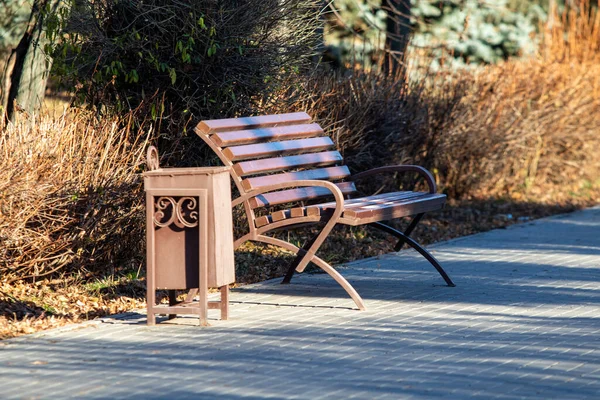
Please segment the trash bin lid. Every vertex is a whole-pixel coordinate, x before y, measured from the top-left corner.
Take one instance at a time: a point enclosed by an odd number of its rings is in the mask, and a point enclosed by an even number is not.
[[[224,172],[229,172],[229,167],[225,166],[217,166],[213,167],[202,167],[180,168],[161,168],[151,171],[147,171],[142,174],[144,176],[174,176],[197,175],[207,175],[219,173]]]

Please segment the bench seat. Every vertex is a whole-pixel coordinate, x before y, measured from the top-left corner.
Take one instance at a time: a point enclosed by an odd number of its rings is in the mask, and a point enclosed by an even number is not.
[[[389,220],[418,214],[438,210],[445,204],[446,196],[442,194],[432,194],[424,192],[400,191],[364,197],[344,201],[344,211],[338,223],[356,226],[374,222]],[[335,202],[331,202],[308,207],[308,209],[317,208],[320,210],[320,214],[324,214],[329,210],[334,211],[336,204]]]
[[[446,201],[446,195],[423,192],[405,191],[399,191],[345,200],[344,204],[344,210],[338,223],[347,225],[356,226],[410,216],[437,210],[443,207]],[[261,227],[270,223],[290,218],[308,216],[321,216],[325,218],[329,217],[337,207],[335,202],[323,203],[277,211],[269,216],[260,217],[255,220],[257,227]]]

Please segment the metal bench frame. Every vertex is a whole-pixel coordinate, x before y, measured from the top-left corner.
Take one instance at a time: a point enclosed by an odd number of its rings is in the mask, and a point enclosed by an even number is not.
[[[230,167],[230,174],[240,194],[232,203],[232,207],[243,205],[248,223],[248,233],[235,240],[234,245],[236,249],[246,241],[260,242],[281,247],[297,254],[282,282],[289,284],[295,272],[302,272],[311,261],[327,273],[346,290],[360,310],[365,310],[364,302],[358,293],[343,276],[328,263],[315,254],[336,224],[357,225],[368,225],[399,238],[394,250],[399,251],[405,243],[425,257],[435,268],[449,286],[455,286],[438,261],[429,252],[409,236],[426,212],[443,207],[445,196],[436,194],[436,185],[433,176],[423,167],[412,165],[404,165],[380,167],[346,177],[353,187],[355,181],[386,173],[417,173],[427,182],[429,192],[393,192],[405,196],[423,196],[429,194],[429,208],[423,208],[417,203],[404,202],[402,206],[394,206],[392,200],[390,210],[400,210],[402,214],[392,213],[352,218],[344,215],[345,210],[352,208],[345,204],[346,200],[340,186],[325,179],[300,179],[310,173],[287,173],[265,176],[291,180],[252,188],[252,179],[245,179],[235,161],[282,155],[273,149],[282,147],[305,143],[313,145],[317,151],[323,150],[328,146],[320,146],[323,138],[297,140],[293,143],[289,139],[314,137],[313,131],[323,133],[317,124],[305,125],[311,122],[311,117],[304,112],[275,115],[202,121],[194,131],[205,141],[225,165]],[[257,217],[253,209],[260,208],[261,202],[257,200],[263,195],[294,188],[323,188],[334,198],[334,202],[299,207],[273,213],[268,216]],[[283,240],[265,234],[269,231],[294,228],[324,222],[323,228],[301,248]],[[395,218],[395,215],[414,216],[404,233],[380,221]],[[263,145],[259,150],[266,149],[264,153],[250,154],[258,147],[247,144],[258,142]],[[265,139],[279,139],[287,142],[264,142]],[[339,158],[326,164],[344,162],[338,152]],[[246,144],[241,146],[229,146],[229,143]],[[369,197],[362,197],[351,201],[358,202]],[[285,160],[270,158],[274,162]],[[235,138],[228,142],[224,137]],[[339,175],[330,179],[339,180]],[[280,172],[286,168],[276,168]]]

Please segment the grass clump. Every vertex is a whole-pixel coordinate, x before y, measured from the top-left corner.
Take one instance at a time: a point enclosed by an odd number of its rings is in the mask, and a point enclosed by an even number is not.
[[[138,174],[141,170],[149,134],[135,130],[132,117],[97,120],[94,115],[81,111],[65,113],[57,118],[47,116],[34,119],[21,118],[6,126],[0,139],[2,154],[0,158],[0,242],[0,273],[4,282],[19,279],[36,279],[58,273],[102,271],[108,269],[112,271],[124,268],[137,269],[142,261],[143,235],[143,198]]]

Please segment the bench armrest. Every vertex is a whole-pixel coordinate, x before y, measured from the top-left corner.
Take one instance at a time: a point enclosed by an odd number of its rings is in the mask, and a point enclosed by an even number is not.
[[[325,187],[331,192],[335,199],[336,205],[336,214],[344,211],[344,199],[343,194],[339,188],[334,184],[328,181],[320,180],[299,180],[288,182],[265,186],[252,191],[248,192],[237,198],[232,203],[232,208],[252,198],[262,194],[279,190],[300,187]]]
[[[437,192],[437,188],[433,177],[431,173],[426,169],[422,167],[414,165],[397,165],[395,166],[387,166],[375,168],[367,171],[361,172],[351,176],[349,180],[355,181],[367,177],[383,173],[394,172],[416,172],[420,174],[425,179],[427,183],[429,188],[429,192],[433,194]]]

